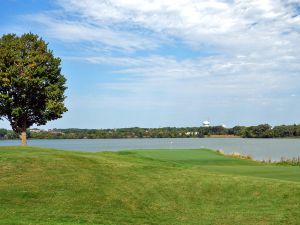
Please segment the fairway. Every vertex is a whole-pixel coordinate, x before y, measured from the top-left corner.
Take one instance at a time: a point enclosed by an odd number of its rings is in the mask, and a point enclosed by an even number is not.
[[[235,175],[240,175],[275,179],[300,182],[300,166],[281,166],[264,163],[259,162],[250,160],[242,160],[218,154],[219,153],[209,150],[202,149],[200,150],[152,150],[148,151],[142,150],[134,153],[138,155],[147,158],[155,159],[164,161],[169,162],[173,162],[177,163],[181,165],[189,166],[191,165],[198,166],[199,169],[212,172],[228,174]]]
[[[248,160],[242,160],[220,155],[216,152],[204,149],[196,150],[137,150],[131,151],[90,153],[62,151],[35,147],[0,147],[0,224],[38,224],[42,225],[101,224],[105,225],[146,224],[163,224],[225,225],[238,224],[245,225],[259,224],[263,225],[286,224],[299,224],[300,210],[300,166],[282,166],[270,165]]]

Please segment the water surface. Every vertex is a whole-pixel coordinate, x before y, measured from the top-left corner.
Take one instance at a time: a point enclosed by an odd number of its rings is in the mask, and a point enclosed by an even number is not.
[[[116,151],[132,149],[193,149],[198,148],[221,149],[225,151],[226,153],[237,152],[250,155],[255,159],[259,160],[264,159],[278,160],[282,157],[286,157],[291,158],[300,156],[300,139],[254,139],[232,138],[176,138],[172,139],[168,138],[154,138],[150,139],[66,139],[44,140],[29,140],[28,145],[67,150],[76,150],[88,152],[105,151]],[[0,140],[0,146],[9,145],[20,145],[20,140]]]

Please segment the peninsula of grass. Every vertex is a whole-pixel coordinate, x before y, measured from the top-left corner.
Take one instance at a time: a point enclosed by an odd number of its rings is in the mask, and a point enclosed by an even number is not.
[[[175,225],[179,224],[188,225],[254,225],[299,224],[300,212],[300,167],[266,164],[248,160],[243,160],[221,155],[213,151],[203,149],[197,150],[148,150],[89,153],[63,151],[33,147],[0,147],[0,224],[11,225],[33,224],[48,225],[80,225],[87,224],[120,225],[131,224],[144,225],[149,224]]]

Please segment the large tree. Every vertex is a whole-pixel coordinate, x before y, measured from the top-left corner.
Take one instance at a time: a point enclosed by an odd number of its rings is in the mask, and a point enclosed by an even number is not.
[[[9,34],[3,35],[0,39],[0,119],[5,118],[9,121],[12,128],[20,137],[23,145],[27,145],[26,129],[34,124],[39,125],[44,125],[49,121],[61,118],[63,113],[67,111],[64,105],[65,96],[64,93],[66,89],[65,85],[66,81],[65,77],[61,73],[60,58],[54,57],[53,52],[48,49],[48,45],[43,39],[36,35],[31,33],[26,33],[18,37],[16,34]]]

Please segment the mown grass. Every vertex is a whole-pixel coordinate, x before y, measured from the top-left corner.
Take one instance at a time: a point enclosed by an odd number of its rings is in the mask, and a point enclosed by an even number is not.
[[[138,151],[86,153],[61,151],[32,147],[0,147],[0,224],[39,224],[43,225],[70,224],[102,224],[107,225],[140,224],[162,224],[166,225],[187,224],[219,224],[225,225],[234,224],[299,224],[300,212],[300,167],[294,166],[279,166],[264,164],[248,160],[242,160],[223,156],[208,150],[144,150]]]

